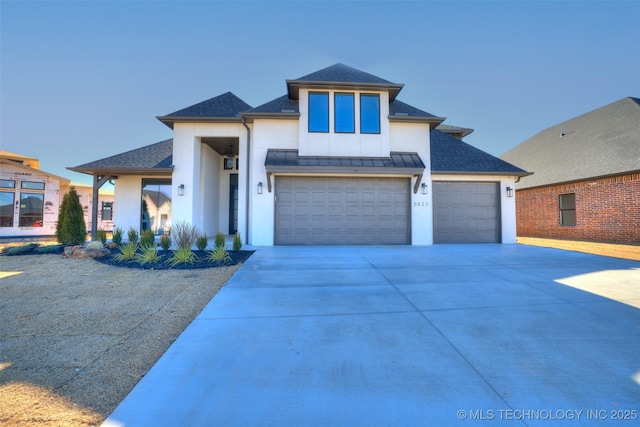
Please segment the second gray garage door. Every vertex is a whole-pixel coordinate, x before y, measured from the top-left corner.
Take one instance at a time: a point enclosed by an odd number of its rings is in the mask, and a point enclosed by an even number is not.
[[[495,243],[500,242],[500,208],[498,194],[499,183],[465,182],[433,182],[434,211],[434,243]]]
[[[363,244],[410,244],[410,179],[396,178],[371,178],[275,177],[275,244],[286,245]]]

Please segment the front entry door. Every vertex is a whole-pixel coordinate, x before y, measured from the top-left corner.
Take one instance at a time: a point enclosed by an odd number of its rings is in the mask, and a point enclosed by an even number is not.
[[[238,223],[238,174],[230,174],[229,209],[229,235],[235,235],[237,231]]]

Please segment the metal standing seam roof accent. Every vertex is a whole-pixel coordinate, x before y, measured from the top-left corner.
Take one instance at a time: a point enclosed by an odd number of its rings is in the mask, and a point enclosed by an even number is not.
[[[385,170],[389,173],[396,173],[401,172],[409,174],[421,173],[426,167],[417,153],[406,153],[392,152],[388,158],[355,157],[304,156],[299,156],[298,150],[287,150],[269,149],[265,161],[265,166],[268,172],[296,171],[301,172],[318,171],[337,172],[341,170],[364,173],[376,169],[375,173]]]

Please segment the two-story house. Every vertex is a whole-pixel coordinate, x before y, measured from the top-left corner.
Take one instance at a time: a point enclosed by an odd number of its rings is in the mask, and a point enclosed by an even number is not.
[[[94,192],[107,180],[115,181],[116,226],[146,229],[147,224],[162,224],[157,233],[168,230],[172,221],[186,220],[211,236],[220,231],[226,234],[242,233],[245,242],[255,246],[321,244],[403,244],[424,245],[443,242],[515,242],[515,180],[527,172],[462,142],[461,138],[473,130],[448,126],[435,129],[445,120],[402,102],[397,97],[403,86],[341,64],[337,64],[297,79],[286,80],[286,94],[254,109],[230,92],[157,118],[174,131],[172,139],[69,169],[94,175]],[[156,218],[163,213],[149,211],[149,203],[142,203],[142,194],[164,194],[164,220]]]

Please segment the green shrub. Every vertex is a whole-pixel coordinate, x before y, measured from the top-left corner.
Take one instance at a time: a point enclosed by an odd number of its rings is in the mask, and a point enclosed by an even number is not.
[[[207,255],[206,260],[216,262],[220,261],[221,262],[228,262],[232,261],[232,260],[227,250],[224,246],[216,246],[213,250],[208,252],[208,257]]]
[[[84,243],[87,233],[83,210],[78,197],[75,187],[71,186],[69,192],[64,195],[60,210],[56,227],[56,237],[59,243],[66,245],[74,245]]]
[[[120,253],[113,256],[114,261],[125,261],[132,260],[135,258],[138,247],[137,243],[130,242],[128,243],[119,245],[119,249]]]
[[[143,247],[149,247],[153,246],[155,240],[155,236],[152,230],[150,229],[146,229],[141,232],[140,241],[140,245]]]
[[[199,233],[196,227],[185,221],[179,221],[172,225],[171,234],[172,238],[174,242],[178,248],[188,248],[190,251],[198,239]]]
[[[219,231],[218,231],[215,238],[215,242],[214,247],[225,246],[225,238],[223,233]]]
[[[166,262],[170,267],[174,267],[180,264],[193,264],[197,259],[196,255],[193,252],[190,247],[178,247],[178,249],[173,252],[173,254]]]
[[[204,234],[199,237],[198,238],[196,242],[196,246],[200,251],[204,251],[206,249],[208,242],[208,238],[205,232]]]
[[[6,255],[21,255],[33,252],[39,245],[36,243],[30,243],[18,246],[6,247],[1,251]]]
[[[128,231],[128,242],[131,243],[137,243],[138,241],[138,234],[136,230],[131,226],[130,227]]]
[[[163,250],[168,251],[171,246],[171,238],[169,234],[163,234],[160,239],[160,245]]]
[[[236,232],[233,243],[233,250],[236,251],[240,251],[242,247],[242,241],[241,236],[239,232]]]
[[[157,244],[153,244],[148,246],[142,246],[140,251],[141,252],[135,255],[134,259],[141,264],[153,263],[157,263],[162,257],[158,254]]]
[[[64,246],[62,245],[47,245],[45,246],[40,246],[34,249],[34,253],[41,254],[55,254],[62,253]]]
[[[117,227],[113,232],[112,237],[112,242],[119,245],[122,241],[123,234],[123,230],[121,227]]]
[[[103,245],[106,243],[107,237],[106,231],[100,228],[96,232],[96,239],[100,241]]]

